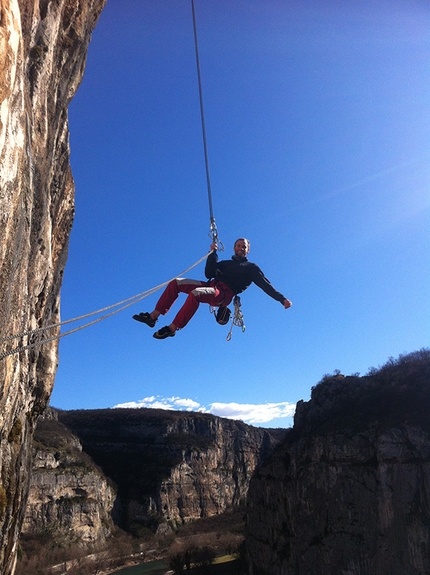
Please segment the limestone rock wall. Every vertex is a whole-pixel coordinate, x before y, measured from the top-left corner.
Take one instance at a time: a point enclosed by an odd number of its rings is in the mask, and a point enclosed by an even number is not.
[[[156,529],[157,524],[179,525],[191,520],[218,514],[245,501],[250,479],[255,469],[267,455],[271,453],[278,442],[268,430],[256,428],[239,422],[204,414],[150,410],[119,409],[115,410],[59,411],[59,419],[79,437],[84,449],[113,481],[118,487],[118,500],[116,520],[121,526],[129,530],[138,532],[140,528]]]
[[[206,449],[194,448],[190,445],[181,449],[180,460],[172,469],[168,477],[161,482],[156,498],[152,503],[153,509],[162,515],[166,521],[179,524],[195,519],[219,514],[231,507],[245,502],[250,480],[257,466],[273,449],[275,442],[265,430],[251,427],[239,422],[213,417],[198,420],[187,417],[179,420],[168,426],[166,434],[180,435],[195,434],[210,438]]]
[[[22,532],[34,534],[50,532],[52,538],[61,544],[78,542],[82,544],[91,545],[103,543],[113,532],[112,512],[116,496],[116,492],[101,471],[83,451],[79,440],[54,419],[42,419],[38,421],[33,446],[33,460],[30,487]]]
[[[315,387],[310,401],[299,403],[293,428],[282,445],[257,472],[251,481],[247,505],[247,548],[251,575],[376,575],[423,575],[430,572],[430,426],[428,416],[430,405],[430,353],[395,366],[389,366],[367,377],[332,378]]]
[[[277,454],[276,460],[260,471],[254,479],[250,490],[248,551],[253,566],[252,574],[290,575],[335,573],[341,575],[423,575],[430,572],[429,505],[430,481],[430,436],[418,428],[406,425],[402,427],[350,436],[346,434],[329,435],[325,437],[304,439]]]
[[[4,338],[59,321],[59,293],[66,257],[68,240],[74,212],[74,185],[69,163],[69,152],[67,107],[82,78],[90,36],[105,2],[101,0],[1,0],[0,5],[0,335],[2,352],[41,339],[41,334],[5,342]],[[32,437],[36,419],[44,409],[50,395],[57,365],[57,344],[49,344],[10,356],[0,361],[0,571],[3,575],[13,573],[17,539],[23,518],[29,477]]]

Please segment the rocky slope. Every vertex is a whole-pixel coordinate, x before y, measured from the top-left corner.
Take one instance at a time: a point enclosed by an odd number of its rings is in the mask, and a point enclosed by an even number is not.
[[[82,447],[78,439],[58,421],[54,410],[48,410],[49,417],[45,416],[38,421],[33,444],[33,461],[30,488],[22,532],[31,534],[50,533],[51,538],[63,546],[68,543],[95,545],[104,543],[107,537],[111,535],[114,527],[111,515],[116,495],[115,490],[89,456],[82,452]]]
[[[118,409],[114,410],[59,411],[59,419],[79,437],[84,449],[118,486],[118,499],[115,509],[115,520],[126,529],[138,533],[145,529],[160,529],[184,523],[194,519],[216,515],[235,505],[245,501],[250,479],[257,465],[272,452],[278,442],[274,433],[238,422],[204,414],[146,409]]]
[[[251,480],[248,501],[247,547],[251,575],[406,575],[423,575],[430,572],[430,352],[425,350],[390,362],[379,370],[372,370],[366,377],[327,377],[313,389],[311,401],[298,403],[294,426],[281,446]]]
[[[90,36],[106,0],[3,0],[0,4],[0,334],[2,354],[18,346],[41,340],[41,333],[7,341],[3,338],[57,322],[59,318],[59,291],[66,258],[68,240],[74,212],[74,186],[69,164],[68,120],[67,107],[81,80]],[[16,543],[23,517],[29,477],[32,437],[36,420],[49,399],[57,364],[57,344],[52,342],[0,359],[0,541],[0,572],[5,575],[13,572],[16,553]]]

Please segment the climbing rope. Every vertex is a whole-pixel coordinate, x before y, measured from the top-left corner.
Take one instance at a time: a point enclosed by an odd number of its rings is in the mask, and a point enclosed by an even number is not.
[[[87,314],[43,327],[0,338],[0,343],[7,343],[15,339],[34,337],[47,331],[103,313],[110,310],[110,312],[83,325],[45,339],[20,346],[0,354],[0,361],[7,357],[45,344],[52,341],[58,340],[68,335],[84,329],[118,313],[140,301],[168,284],[172,279],[155,287],[117,303]],[[194,0],[191,0],[195,49],[199,94],[201,122],[207,185],[210,220],[209,236],[217,246],[218,251],[224,251],[224,245],[219,239],[216,222],[214,217],[207,140],[200,63]],[[244,331],[243,317],[240,309],[240,299],[235,296],[235,311],[231,325],[240,325]],[[178,275],[183,275],[207,258],[207,254]],[[231,339],[231,329],[227,341]],[[236,298],[239,302],[237,306]]]
[[[214,216],[213,210],[212,193],[210,175],[208,151],[205,118],[200,64],[197,29],[194,0],[191,0],[195,49],[198,84],[199,92],[200,110],[202,130],[202,134],[204,153],[207,187],[210,218],[210,226],[209,237],[211,237],[212,241],[218,245],[218,250],[223,251],[224,247],[218,236],[218,232]]]
[[[154,293],[178,277],[184,275],[207,258],[209,254],[208,253],[196,262],[173,278],[161,284],[122,301],[78,317],[53,324],[43,327],[4,337],[0,339],[0,343],[6,343],[15,339],[26,337],[35,336],[49,330],[56,328],[91,317],[110,310],[112,311],[85,324],[77,327],[70,330],[42,340],[25,344],[0,354],[0,361],[9,356],[20,353],[20,352],[38,347],[52,341],[58,340],[66,336],[89,327],[110,317],[124,310]]]

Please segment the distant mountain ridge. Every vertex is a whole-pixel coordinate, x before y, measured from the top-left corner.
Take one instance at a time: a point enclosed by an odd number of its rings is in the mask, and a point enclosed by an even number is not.
[[[113,529],[113,522],[134,534],[141,535],[146,530],[166,530],[196,519],[216,515],[245,502],[250,479],[255,469],[266,458],[285,435],[286,430],[267,430],[207,414],[148,409],[106,409],[67,411],[49,410],[44,418],[40,420],[35,436],[32,480],[24,527],[25,532],[36,532],[41,529],[51,529],[62,538],[68,528],[68,538],[74,536],[90,543],[103,541]]]
[[[58,413],[59,420],[78,436],[84,449],[115,483],[119,489],[114,515],[116,522],[128,530],[139,531],[142,527],[153,529],[159,524],[168,523],[173,526],[195,519],[218,514],[229,508],[245,501],[250,479],[255,469],[273,450],[278,440],[267,430],[207,414],[149,409],[107,409],[109,410],[62,411]]]

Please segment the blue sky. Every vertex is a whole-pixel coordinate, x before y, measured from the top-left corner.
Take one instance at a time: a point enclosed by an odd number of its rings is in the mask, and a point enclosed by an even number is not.
[[[220,237],[227,249],[219,257],[230,258],[236,237],[251,239],[250,260],[258,264],[275,287],[294,302],[288,311],[253,285],[242,296],[246,332],[235,327],[231,342],[226,341],[228,327],[218,326],[204,304],[187,327],[170,340],[156,341],[149,328],[130,319],[134,313],[153,310],[159,293],[106,320],[60,340],[60,362],[51,404],[63,409],[112,407],[125,404],[197,410],[240,418],[256,425],[279,427],[289,425],[296,401],[309,398],[310,390],[327,372],[363,373],[395,356],[429,346],[430,195],[429,84],[430,76],[430,5],[425,1],[195,0],[214,211]],[[62,320],[73,318],[133,296],[169,280],[209,252],[209,219],[190,0],[108,0],[90,44],[85,77],[69,109],[72,168],[76,186],[76,213],[62,291]],[[203,263],[187,275],[203,279]],[[159,326],[171,322],[181,300]]]

